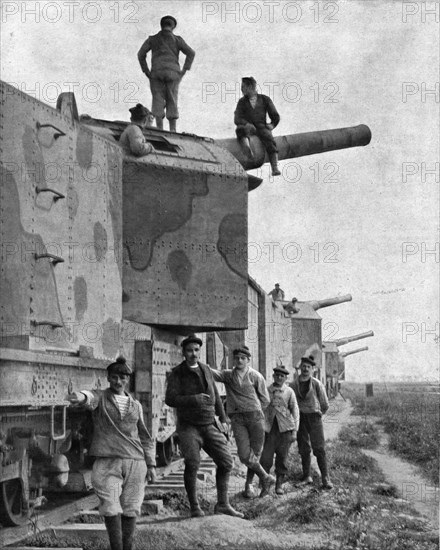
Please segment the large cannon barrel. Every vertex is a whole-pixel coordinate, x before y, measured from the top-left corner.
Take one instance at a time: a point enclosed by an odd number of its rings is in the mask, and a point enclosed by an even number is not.
[[[369,144],[371,139],[371,131],[368,126],[362,124],[357,126],[293,134],[282,136],[275,136],[275,141],[277,145],[279,158],[281,160],[289,159],[336,150],[354,147],[364,146]],[[215,140],[216,144],[228,150],[242,165],[247,170],[258,168],[263,165],[266,160],[266,153],[262,144],[256,136],[251,136],[251,145],[254,155],[253,160],[247,157],[236,138],[221,139]]]
[[[342,303],[348,302],[352,300],[352,296],[349,294],[347,294],[342,296],[331,298],[320,300],[318,300],[307,302],[312,306],[314,310],[316,310],[335,305]]]
[[[374,332],[373,331],[370,331],[356,335],[345,337],[338,339],[332,341],[332,343],[336,344],[336,346],[340,346],[345,345],[351,342],[359,340],[365,338],[374,336]]]
[[[346,352],[342,352],[340,353],[341,357],[345,358],[346,357],[353,354],[359,353],[363,351],[367,351],[369,349],[368,346],[366,346],[364,347],[355,349],[355,350],[348,351]]]

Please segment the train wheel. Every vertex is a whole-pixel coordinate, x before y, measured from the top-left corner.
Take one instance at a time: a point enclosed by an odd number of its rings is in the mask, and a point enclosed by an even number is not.
[[[172,460],[174,451],[173,437],[169,437],[164,443],[159,443],[158,448],[158,466],[165,466],[170,464]]]
[[[13,479],[2,482],[0,492],[0,513],[1,523],[5,526],[19,526],[25,524],[28,519],[28,509],[25,503],[22,482],[18,479]]]

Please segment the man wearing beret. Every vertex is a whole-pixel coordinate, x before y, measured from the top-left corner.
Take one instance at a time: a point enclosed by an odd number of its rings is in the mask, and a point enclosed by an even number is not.
[[[260,463],[260,459],[264,443],[264,412],[270,401],[264,378],[260,373],[249,366],[251,354],[247,346],[243,345],[233,351],[234,359],[234,368],[230,370],[212,370],[214,379],[225,384],[226,392],[227,413],[230,418],[240,461],[248,467],[244,496],[249,498],[253,497],[252,482],[253,477],[256,473],[260,479],[264,493],[268,493],[271,485],[275,482],[275,478],[267,473]]]
[[[260,461],[264,469],[269,473],[272,467],[274,455],[276,456],[275,461],[276,484],[275,489],[276,494],[282,495],[284,491],[282,487],[285,477],[288,472],[287,461],[290,447],[295,438],[299,423],[299,411],[295,394],[293,390],[288,386],[285,383],[289,373],[285,366],[281,365],[275,367],[273,371],[273,384],[269,386],[268,390],[270,398],[270,403],[265,412],[265,441],[262,456]]]
[[[131,122],[124,130],[120,137],[119,142],[126,152],[126,153],[138,156],[143,156],[153,152],[153,146],[147,142],[143,134],[142,129],[151,125],[152,114],[148,109],[141,104],[138,104],[134,107],[129,109],[131,116]]]
[[[104,519],[112,550],[132,550],[136,522],[144,497],[145,476],[152,483],[155,478],[155,445],[144,423],[142,405],[126,391],[132,371],[123,358],[119,358],[107,367],[109,388],[105,390],[80,391],[66,396],[72,405],[83,405],[92,410],[94,428],[92,444],[89,451],[90,455],[96,457],[93,467],[92,478],[92,485],[99,499],[99,510]]]
[[[311,476],[311,449],[316,457],[322,478],[322,488],[330,490],[333,486],[329,479],[325,447],[325,440],[323,430],[322,416],[327,412],[329,405],[325,389],[322,383],[312,376],[313,368],[316,364],[313,355],[301,357],[300,374],[291,386],[295,393],[300,411],[300,421],[297,436],[298,449],[301,457],[303,472],[302,481],[309,484],[313,483]]]
[[[174,35],[173,31],[177,24],[176,19],[170,15],[162,17],[160,22],[161,30],[158,34],[148,37],[141,47],[138,53],[138,59],[142,70],[149,80],[153,101],[152,108],[153,114],[156,118],[156,124],[159,129],[163,128],[164,109],[166,106],[166,116],[169,121],[170,131],[176,132],[176,121],[179,116],[178,109],[178,90],[181,79],[190,68],[195,57],[195,53],[180,36]],[[180,69],[179,58],[180,51],[187,55],[182,70]],[[145,57],[150,50],[152,54],[152,67],[150,71]]]
[[[197,473],[200,463],[200,452],[202,448],[211,457],[217,466],[216,479],[218,501],[213,512],[217,514],[224,514],[242,518],[243,514],[237,511],[230,505],[228,495],[229,476],[233,466],[233,461],[224,432],[219,429],[215,416],[216,414],[222,423],[226,424],[226,416],[210,368],[199,360],[203,340],[193,334],[182,341],[181,346],[185,360],[174,368],[168,376],[165,399],[166,405],[176,408],[177,416],[177,431],[181,451],[185,461],[184,482],[190,506],[192,517],[203,517],[204,513],[200,507],[197,495]]]

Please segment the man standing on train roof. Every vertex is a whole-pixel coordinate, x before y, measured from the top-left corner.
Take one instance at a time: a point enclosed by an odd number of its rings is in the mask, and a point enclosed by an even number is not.
[[[143,134],[142,129],[146,127],[152,126],[152,113],[145,107],[141,104],[138,104],[129,110],[131,114],[131,122],[124,130],[120,137],[119,142],[124,149],[126,153],[135,155],[136,156],[143,156],[149,154],[154,150],[152,145],[147,142]]]
[[[218,501],[213,512],[243,518],[243,514],[235,510],[229,503],[228,492],[229,478],[233,465],[233,461],[225,434],[226,430],[226,415],[216,386],[210,368],[199,361],[202,342],[196,335],[192,334],[182,341],[181,346],[185,360],[172,369],[168,377],[165,398],[165,402],[168,406],[176,408],[177,416],[177,431],[181,451],[185,461],[184,482],[190,506],[192,517],[203,517],[204,513],[200,507],[197,495],[197,473],[200,463],[200,452],[202,448],[211,457],[217,466],[216,481]],[[223,426],[221,431],[214,415],[218,415]]]
[[[303,473],[301,481],[309,484],[313,483],[311,475],[311,448],[316,457],[321,474],[322,482],[322,488],[327,489],[334,488],[329,478],[325,447],[325,441],[323,429],[322,416],[327,412],[329,405],[325,389],[322,383],[316,378],[312,377],[313,368],[316,364],[313,355],[301,357],[300,374],[291,384],[296,396],[300,412],[300,421],[297,436],[298,450],[301,457]]]
[[[288,471],[287,461],[290,447],[295,438],[296,433],[299,425],[299,411],[296,397],[294,391],[289,386],[285,384],[289,373],[285,366],[280,365],[273,368],[273,384],[269,386],[268,390],[270,398],[270,403],[265,412],[265,441],[260,463],[267,472],[271,470],[275,454],[275,468],[276,480],[275,493],[281,496],[284,492],[282,486]]]
[[[226,390],[227,413],[230,418],[240,461],[248,467],[244,496],[248,498],[253,497],[252,481],[255,473],[259,477],[264,493],[268,494],[270,488],[275,482],[275,478],[266,472],[260,463],[260,459],[264,443],[264,412],[270,401],[264,378],[260,373],[249,366],[251,354],[247,346],[243,345],[233,351],[234,359],[234,368],[230,370],[212,370],[215,381],[224,383]]]
[[[105,390],[80,391],[66,396],[72,405],[83,405],[92,410],[94,432],[89,454],[96,457],[93,467],[92,478],[92,485],[99,499],[99,512],[104,518],[110,542],[111,550],[132,550],[137,515],[139,515],[144,496],[145,476],[150,483],[155,481],[155,445],[144,423],[142,405],[126,391],[132,371],[123,358],[119,358],[107,367],[108,379],[110,386]]]
[[[257,134],[269,156],[269,160],[272,168],[272,175],[276,176],[281,174],[278,167],[278,152],[276,144],[271,131],[279,124],[280,117],[272,101],[268,96],[257,93],[257,83],[253,77],[243,77],[242,80],[241,90],[244,96],[238,101],[234,116],[234,122],[237,126],[236,133],[241,145],[250,158],[254,157],[250,144],[249,136]],[[267,114],[272,122],[267,124]]]
[[[160,20],[161,31],[155,35],[148,37],[141,47],[138,53],[138,60],[144,73],[150,81],[150,86],[153,100],[152,107],[153,114],[156,119],[157,128],[163,129],[164,110],[166,107],[166,116],[169,121],[170,131],[176,132],[176,121],[179,117],[178,106],[178,90],[180,82],[186,72],[190,69],[195,56],[194,50],[188,46],[180,36],[174,35],[173,31],[177,25],[177,21],[174,17],[167,15]],[[145,57],[150,50],[152,54],[152,66],[150,71]],[[184,53],[186,57],[182,70],[180,69],[179,58],[180,51]]]
[[[279,283],[277,283],[276,282],[275,287],[269,294],[271,296],[274,301],[284,300],[285,294],[283,290],[280,287]]]

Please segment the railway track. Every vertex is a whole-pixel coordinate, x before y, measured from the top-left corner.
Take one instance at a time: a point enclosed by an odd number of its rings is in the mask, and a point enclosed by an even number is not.
[[[89,495],[79,497],[74,495],[69,499],[66,495],[62,495],[63,503],[46,510],[39,508],[35,509],[25,525],[0,529],[0,548],[16,544],[31,536],[42,532],[55,525],[59,525],[81,512],[85,512],[95,509],[98,505],[98,497],[94,494],[87,494]],[[145,484],[145,492],[146,496],[155,492],[166,491],[184,490],[183,479],[183,458],[178,458],[168,465],[157,469],[157,481],[153,484]],[[200,478],[203,479],[215,470],[214,465],[211,460],[205,458],[202,462],[200,470]],[[56,498],[55,494],[52,498]]]

